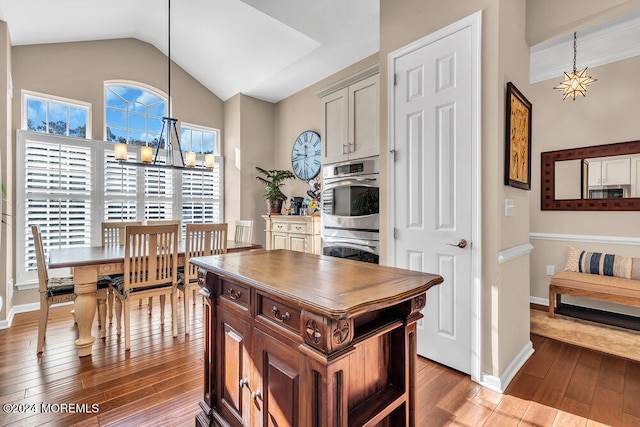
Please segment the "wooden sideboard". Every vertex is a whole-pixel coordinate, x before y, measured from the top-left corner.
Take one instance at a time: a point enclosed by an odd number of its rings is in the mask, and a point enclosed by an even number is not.
[[[374,425],[415,426],[416,400],[416,323],[422,316],[426,291],[443,280],[441,276],[325,256],[286,250],[258,251],[191,259],[199,268],[199,282],[205,302],[204,398],[200,403],[202,410],[196,417],[196,425],[253,426],[351,426]]]
[[[287,249],[297,251],[317,254],[321,254],[321,227],[319,215],[308,216],[290,215],[262,215],[265,221],[266,243],[266,249]]]

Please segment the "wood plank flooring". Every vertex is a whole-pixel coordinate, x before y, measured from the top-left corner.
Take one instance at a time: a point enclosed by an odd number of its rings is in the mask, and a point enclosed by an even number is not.
[[[155,304],[152,316],[148,316],[146,307],[132,309],[132,351],[124,353],[124,337],[117,338],[114,325],[108,326],[106,341],[95,342],[92,356],[79,359],[73,342],[77,336],[69,306],[55,307],[51,310],[44,355],[36,357],[38,312],[17,314],[10,329],[0,330],[0,403],[28,405],[18,412],[0,412],[0,426],[184,426],[193,426],[202,392],[203,352],[202,304],[198,301],[192,314],[190,336],[184,336],[182,307],[178,311],[179,335],[175,340],[171,335],[170,310],[167,306],[166,324],[159,324],[159,307]],[[532,335],[535,353],[513,380],[505,394],[499,394],[472,382],[468,376],[420,357],[418,379],[418,426],[620,426],[640,426],[640,363]],[[64,404],[86,404],[86,407],[72,406],[75,412],[65,409]],[[99,336],[98,329],[94,327],[93,336]]]

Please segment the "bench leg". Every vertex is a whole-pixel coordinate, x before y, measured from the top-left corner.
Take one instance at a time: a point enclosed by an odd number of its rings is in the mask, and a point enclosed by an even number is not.
[[[555,293],[554,291],[550,289],[549,292],[549,316],[550,318],[554,318],[555,317],[554,313],[555,299]]]

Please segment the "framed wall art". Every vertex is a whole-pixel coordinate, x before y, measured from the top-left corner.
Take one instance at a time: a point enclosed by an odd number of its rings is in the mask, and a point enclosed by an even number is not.
[[[506,91],[506,127],[505,138],[506,142],[505,151],[505,170],[504,183],[507,185],[527,190],[531,189],[531,135],[532,113],[532,105],[516,87],[509,81]]]

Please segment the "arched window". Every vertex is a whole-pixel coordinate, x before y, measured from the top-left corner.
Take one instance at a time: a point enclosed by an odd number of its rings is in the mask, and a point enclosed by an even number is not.
[[[162,117],[166,114],[167,106],[166,98],[161,94],[149,88],[125,82],[107,82],[105,86],[105,140],[111,142],[118,142],[141,146],[146,145],[155,147],[162,138],[161,132],[162,126]]]

